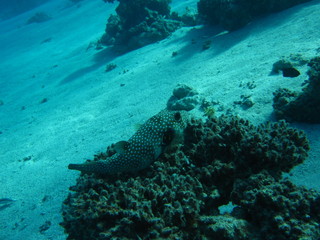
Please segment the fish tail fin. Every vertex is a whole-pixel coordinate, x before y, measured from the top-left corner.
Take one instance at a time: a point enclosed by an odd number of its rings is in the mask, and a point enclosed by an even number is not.
[[[73,170],[77,170],[82,172],[83,173],[92,173],[101,174],[105,174],[109,173],[109,169],[108,167],[109,163],[108,162],[100,161],[92,161],[94,162],[89,162],[81,164],[70,164],[68,165],[68,169]]]
[[[68,165],[68,169],[73,170],[82,171],[80,172],[87,173],[97,173],[99,172],[99,168],[97,168],[97,162],[89,162],[91,163],[75,164],[70,164]]]
[[[72,170],[76,170],[81,171],[83,170],[83,164],[69,164],[68,167],[68,169]]]

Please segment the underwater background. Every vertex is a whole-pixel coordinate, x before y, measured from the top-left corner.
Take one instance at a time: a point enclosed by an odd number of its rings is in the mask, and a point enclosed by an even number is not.
[[[111,0],[59,0],[1,1],[0,6],[0,204],[0,239],[270,239],[320,239],[320,161],[320,30],[320,1],[296,0],[289,1],[215,0],[147,0],[143,1]]]

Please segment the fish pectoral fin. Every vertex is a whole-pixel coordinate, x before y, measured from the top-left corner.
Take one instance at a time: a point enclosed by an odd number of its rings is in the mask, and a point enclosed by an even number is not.
[[[134,129],[137,131],[144,125],[142,124],[137,123],[137,124],[134,125]]]
[[[157,146],[154,148],[154,159],[156,159],[160,156],[164,149],[163,146],[159,146],[161,145]]]
[[[114,149],[117,153],[122,154],[128,149],[130,143],[126,141],[120,141],[114,144]]]

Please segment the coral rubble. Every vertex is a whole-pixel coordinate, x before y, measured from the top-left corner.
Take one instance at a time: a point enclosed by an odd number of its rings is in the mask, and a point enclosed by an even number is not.
[[[208,239],[281,239],[289,233],[296,238],[310,236],[303,239],[316,239],[320,237],[319,228],[316,228],[320,217],[319,205],[320,201],[320,193],[295,186],[287,180],[281,180],[281,172],[287,172],[306,158],[309,145],[305,133],[289,127],[285,122],[263,124],[256,127],[245,120],[235,117],[220,116],[206,118],[208,120],[190,119],[184,133],[184,143],[173,145],[148,168],[135,173],[123,173],[112,177],[81,174],[76,185],[70,188],[71,192],[64,202],[62,208],[63,220],[61,224],[65,229],[69,239],[197,239],[201,240]],[[220,214],[219,207],[231,202],[236,206],[230,214]],[[107,152],[96,155],[94,160],[102,160],[114,153],[110,147]]]
[[[308,71],[309,79],[308,83],[301,93],[293,92],[287,89],[281,88],[274,92],[274,103],[273,105],[275,114],[278,119],[284,119],[288,121],[304,122],[313,123],[320,123],[320,63],[320,57],[315,57],[309,61],[310,70]]]

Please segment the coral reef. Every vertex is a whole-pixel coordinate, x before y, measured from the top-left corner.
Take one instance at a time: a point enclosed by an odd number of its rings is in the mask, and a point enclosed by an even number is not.
[[[317,192],[301,187],[296,186],[288,180],[277,181],[267,173],[263,172],[244,180],[236,180],[232,194],[232,201],[240,206],[241,210],[237,213],[251,219],[257,226],[261,226],[260,230],[260,234],[267,236],[269,240],[305,239],[319,239],[320,235],[320,196]]]
[[[274,239],[284,233],[281,227],[273,229],[274,223],[272,214],[278,214],[285,222],[295,218],[301,227],[302,233],[295,233],[295,236],[310,236],[303,230],[314,230],[315,222],[319,220],[319,193],[296,187],[287,181],[281,182],[281,172],[287,172],[306,158],[309,145],[304,133],[288,127],[285,122],[264,124],[256,127],[244,120],[236,117],[208,117],[205,122],[198,119],[191,119],[185,127],[183,144],[175,144],[147,169],[142,170],[137,173],[125,173],[112,177],[99,177],[93,174],[81,174],[76,185],[70,188],[71,192],[64,202],[62,208],[63,220],[61,224],[65,229],[69,239],[192,239],[200,240],[211,239],[237,240],[254,239]],[[286,197],[286,205],[281,205],[282,209],[278,209],[275,201],[267,205],[269,199],[266,194],[265,205],[250,197],[251,192],[257,195],[266,191],[275,192],[274,201],[278,199],[277,195]],[[237,205],[230,214],[220,214],[219,207],[231,201]],[[110,147],[107,152],[96,155],[94,160],[99,161],[115,153]],[[258,183],[259,175],[264,174],[273,180],[273,186],[270,181]],[[320,237],[319,230],[315,230],[312,236]],[[297,206],[298,200],[303,201],[302,209]],[[267,236],[264,232],[268,229],[272,230]],[[289,196],[293,199],[292,205],[288,200]],[[244,188],[244,184],[249,184],[249,188]],[[297,223],[290,223],[293,228]],[[262,211],[264,207],[271,210]],[[263,230],[259,224],[264,223]],[[306,214],[297,217],[299,213]]]
[[[315,57],[309,61],[308,66],[310,66],[310,70],[308,71],[309,79],[308,83],[301,93],[293,92],[287,89],[279,89],[274,92],[274,102],[273,106],[275,115],[277,119],[284,119],[288,121],[304,122],[313,123],[320,123],[320,63],[320,57]]]
[[[200,0],[198,3],[198,10],[199,14],[204,20],[206,22],[210,24],[218,24],[228,30],[235,30],[240,28],[244,26],[257,17],[274,12],[280,11],[289,8],[298,4],[307,2],[312,0],[266,0],[262,1],[250,0]]]
[[[163,39],[169,36],[174,31],[182,25],[182,22],[170,18],[170,8],[169,6],[170,0],[137,0],[135,1],[119,0],[119,4],[116,10],[117,15],[112,15],[109,17],[105,32],[105,33],[101,39],[102,44],[113,46],[116,51],[121,52],[125,52],[136,49]],[[110,3],[114,1],[106,1]]]
[[[184,110],[189,111],[193,109],[199,104],[200,100],[200,98],[198,92],[190,87],[184,84],[178,84],[173,91],[173,96],[171,96],[167,103],[167,108],[170,110]]]

